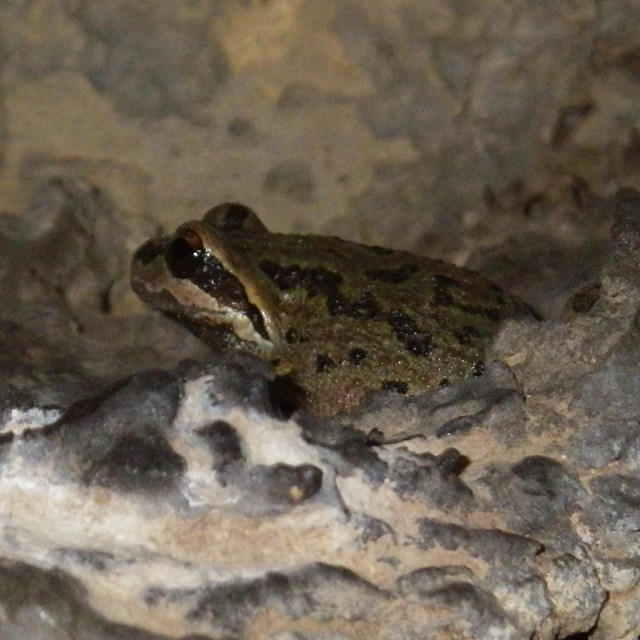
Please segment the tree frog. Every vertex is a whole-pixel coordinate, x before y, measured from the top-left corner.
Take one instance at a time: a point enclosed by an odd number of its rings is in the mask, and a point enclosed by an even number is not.
[[[149,240],[135,252],[132,262],[132,288],[142,300],[180,322],[215,350],[237,350],[271,362],[275,376],[289,377],[303,392],[303,405],[312,415],[331,416],[356,409],[370,391],[384,390],[413,395],[483,373],[483,353],[503,319],[518,314],[529,314],[526,304],[474,272],[439,261],[377,246],[366,246],[335,237],[271,233],[249,207],[230,202],[210,209],[201,221],[185,222],[171,235]]]

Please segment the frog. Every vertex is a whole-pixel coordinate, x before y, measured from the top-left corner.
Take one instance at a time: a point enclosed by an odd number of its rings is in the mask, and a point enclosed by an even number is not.
[[[528,305],[476,272],[435,259],[378,246],[370,246],[331,236],[270,232],[252,208],[230,201],[209,209],[202,219],[181,223],[173,233],[148,240],[132,255],[131,286],[142,301],[182,324],[217,353],[238,352],[269,362],[273,380],[288,380],[299,393],[296,407],[320,418],[352,413],[377,391],[414,396],[478,376],[483,374],[485,351],[506,318],[533,315]]]

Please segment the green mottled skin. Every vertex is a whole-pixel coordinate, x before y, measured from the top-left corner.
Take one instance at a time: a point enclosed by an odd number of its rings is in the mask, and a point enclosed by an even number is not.
[[[443,384],[454,383],[481,372],[484,350],[504,318],[529,311],[524,304],[477,274],[440,261],[322,236],[269,233],[252,211],[240,205],[222,205],[211,210],[202,221],[183,224],[174,235],[150,241],[137,251],[132,263],[132,285],[142,300],[172,315],[213,347],[237,349],[272,361],[277,375],[288,375],[305,390],[305,407],[313,413],[325,416],[354,409],[370,391],[386,388],[413,395]],[[230,316],[263,334],[255,340],[224,318],[207,311],[208,299],[218,307],[229,308],[242,298]],[[220,262],[213,262],[215,274],[231,275],[232,285],[205,284],[206,274],[197,264],[207,256]],[[185,257],[183,237],[195,244]],[[253,325],[247,321],[246,304],[253,308]]]

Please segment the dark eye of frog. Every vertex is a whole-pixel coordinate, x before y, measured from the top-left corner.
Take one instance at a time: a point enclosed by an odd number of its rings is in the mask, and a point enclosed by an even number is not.
[[[171,240],[165,252],[165,260],[168,268],[174,276],[181,279],[193,277],[202,264],[204,247],[200,236],[192,230],[186,230]]]

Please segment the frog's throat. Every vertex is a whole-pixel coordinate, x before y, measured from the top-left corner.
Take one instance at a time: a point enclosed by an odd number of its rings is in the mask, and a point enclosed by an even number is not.
[[[255,333],[247,339],[243,339],[243,332],[228,322],[215,322],[210,317],[205,319],[201,316],[195,317],[180,313],[165,311],[165,315],[185,327],[200,340],[216,351],[235,350],[267,360],[271,358],[274,351],[274,345],[265,339],[254,340]]]

